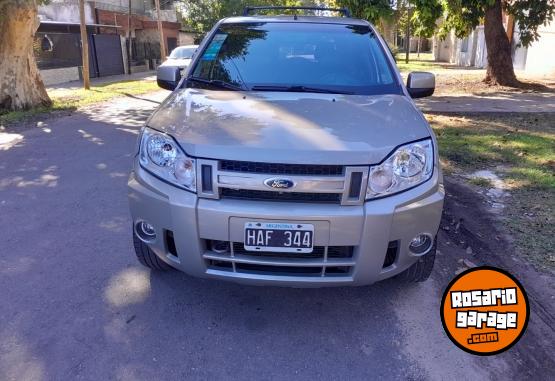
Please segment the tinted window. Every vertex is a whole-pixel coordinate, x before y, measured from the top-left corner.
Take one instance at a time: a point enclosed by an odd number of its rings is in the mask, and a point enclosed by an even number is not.
[[[170,58],[175,59],[188,59],[192,58],[193,55],[196,49],[197,48],[183,47],[178,47],[171,52],[170,57]]]
[[[330,24],[300,23],[259,23],[257,24],[223,24],[216,33],[204,51],[193,72],[193,76],[209,80],[220,80],[248,88],[255,86],[306,86],[347,91],[359,94],[400,93],[400,89],[377,38],[368,27]]]

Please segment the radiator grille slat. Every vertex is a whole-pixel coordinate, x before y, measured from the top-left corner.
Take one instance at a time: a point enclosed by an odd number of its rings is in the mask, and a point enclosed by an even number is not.
[[[223,160],[220,163],[220,170],[239,172],[273,174],[279,175],[280,174],[296,175],[335,176],[343,174],[344,167],[340,165],[323,165],[301,164],[291,164],[269,163],[239,161]]]

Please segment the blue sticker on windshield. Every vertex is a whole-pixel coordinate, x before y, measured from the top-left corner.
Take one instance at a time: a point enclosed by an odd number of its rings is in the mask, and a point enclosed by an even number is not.
[[[212,40],[210,44],[203,54],[202,59],[204,61],[214,61],[216,58],[224,42],[228,35],[226,34],[216,34]]]

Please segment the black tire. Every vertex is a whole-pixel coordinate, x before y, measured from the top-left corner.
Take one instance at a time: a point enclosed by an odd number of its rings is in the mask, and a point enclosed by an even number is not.
[[[402,279],[408,282],[413,282],[413,283],[426,281],[430,276],[432,272],[434,266],[436,254],[437,240],[437,236],[434,240],[433,246],[428,253],[420,257],[419,257],[418,261],[402,273],[400,274]]]
[[[160,259],[150,248],[150,247],[138,238],[134,230],[133,231],[133,242],[136,255],[138,260],[143,266],[159,271],[166,271],[172,268]]]

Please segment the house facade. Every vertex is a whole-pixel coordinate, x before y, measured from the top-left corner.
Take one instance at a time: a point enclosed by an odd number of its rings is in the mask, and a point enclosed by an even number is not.
[[[157,17],[154,0],[131,0],[131,12],[130,23],[128,23],[129,0],[104,0],[95,2],[95,17],[99,24],[116,26],[120,28],[109,28],[101,29],[101,33],[116,33],[127,39],[128,31],[131,35],[132,55],[132,60],[160,59],[160,36],[158,29]],[[162,21],[162,31],[165,48],[168,53],[178,45],[179,32],[182,24],[178,22],[176,11],[172,1],[160,1],[160,17]]]
[[[538,28],[540,38],[528,47],[521,47],[518,27],[512,18],[505,16],[503,21],[511,42],[512,49],[513,65],[516,70],[520,70],[528,74],[544,76],[555,75],[555,56],[552,52],[555,48],[555,20]],[[487,52],[484,34],[484,26],[480,25],[471,32],[467,37],[460,39],[452,32],[442,40],[437,37],[433,38],[433,53],[436,61],[452,63],[459,66],[483,68],[487,67]]]
[[[129,0],[85,1],[85,17],[89,46],[89,65],[91,78],[126,73],[128,44],[131,44],[131,72],[153,69],[160,60],[166,57],[160,57],[160,37],[154,0],[131,0],[131,13],[129,17]],[[50,85],[80,79],[82,65],[80,27],[78,0],[52,0],[46,5],[40,6],[38,10],[40,25],[36,33],[34,46],[35,56],[45,84]],[[182,26],[177,20],[176,12],[172,1],[165,1],[160,13],[163,31],[164,43],[168,52],[178,45],[179,30]],[[131,38],[128,42],[128,33]]]

